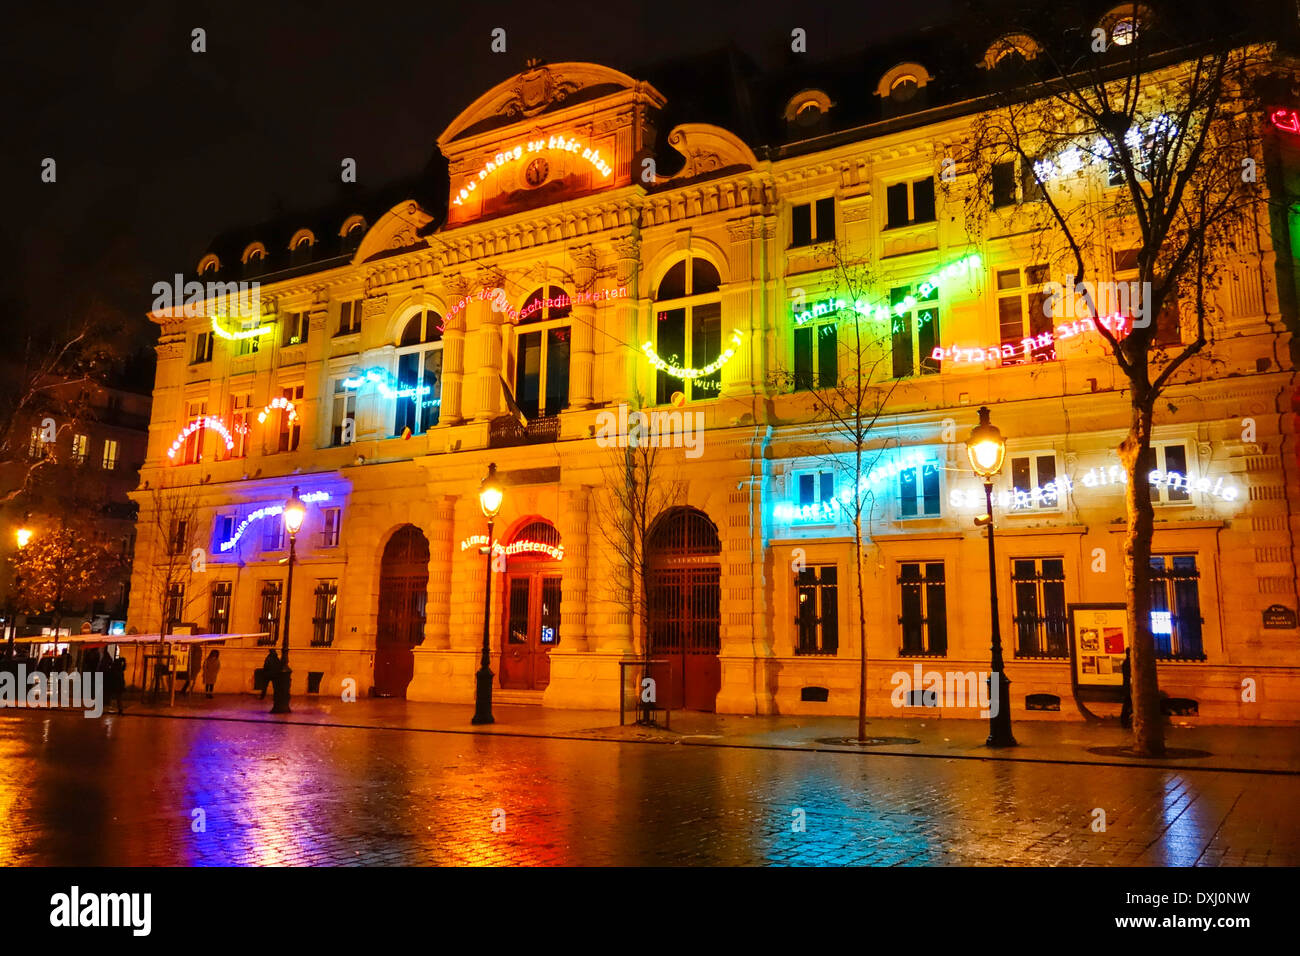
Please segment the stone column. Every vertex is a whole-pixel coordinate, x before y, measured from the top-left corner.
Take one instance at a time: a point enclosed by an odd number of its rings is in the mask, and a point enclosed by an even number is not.
[[[501,388],[500,383],[503,367],[503,339],[502,330],[503,314],[492,310],[490,295],[482,298],[475,296],[465,310],[469,315],[467,328],[478,330],[479,343],[476,406],[473,417],[477,421],[490,421],[498,416],[501,406]],[[483,289],[497,288],[502,282],[502,276],[489,270],[483,270],[479,278]]]
[[[633,617],[631,604],[630,571],[625,558],[616,552],[615,545],[597,530],[591,537],[588,555],[588,641],[598,652],[625,655],[633,654]],[[597,496],[607,499],[609,494],[600,489],[594,489],[588,500],[589,527],[596,528],[599,522],[608,518],[598,503]]]
[[[465,349],[466,309],[462,308],[455,316],[446,319],[443,337],[443,379],[439,423],[446,425],[455,425],[463,422],[462,405]],[[465,296],[469,284],[462,276],[449,276],[443,282],[449,308],[454,307]]]
[[[596,255],[590,247],[585,247],[573,253],[576,263],[574,271],[575,297],[571,321],[570,379],[570,408],[588,408],[593,402],[593,385],[595,329],[597,310],[594,302],[585,298],[595,293],[596,281]]]
[[[716,700],[719,713],[771,713],[774,709],[771,636],[767,626],[766,587],[763,553],[761,475],[752,475],[740,488],[729,493],[725,524],[722,528],[720,657],[722,664],[722,685]],[[754,462],[753,469],[761,471],[761,462]]]
[[[451,648],[450,611],[452,600],[452,573],[456,544],[453,540],[455,496],[431,496],[432,516],[428,530],[430,554],[427,602],[428,646],[438,651]]]
[[[564,562],[562,604],[561,645],[556,650],[566,649],[571,652],[586,652],[589,646],[587,635],[588,593],[588,505],[591,495],[591,486],[582,486],[579,490],[562,492],[561,510],[559,518],[559,529],[564,549]]]
[[[639,237],[632,235],[611,242],[617,256],[615,275],[617,286],[627,288],[627,296],[613,299],[601,309],[604,327],[610,329],[611,335],[605,337],[601,348],[606,357],[604,386],[599,399],[610,403],[631,402],[639,387],[647,403],[652,403],[655,378],[638,349],[648,336],[648,330],[639,327],[642,313],[640,293]],[[624,343],[630,343],[636,351],[626,348]]]

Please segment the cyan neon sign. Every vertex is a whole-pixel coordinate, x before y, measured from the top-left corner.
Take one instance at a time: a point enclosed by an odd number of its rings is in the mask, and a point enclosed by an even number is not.
[[[345,378],[342,382],[344,389],[357,390],[369,383],[377,386],[381,394],[386,398],[404,398],[422,396],[430,393],[432,389],[430,385],[403,386],[395,382],[391,374],[384,369],[373,367],[354,377]]]

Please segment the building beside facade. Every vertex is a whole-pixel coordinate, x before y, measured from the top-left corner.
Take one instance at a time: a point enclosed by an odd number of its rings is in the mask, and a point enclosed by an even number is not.
[[[610,481],[620,476],[629,409],[658,412],[650,427],[673,427],[653,479],[666,495],[646,538],[652,656],[672,661],[668,692],[675,705],[732,713],[856,713],[862,638],[840,441],[813,399],[864,360],[850,349],[845,310],[888,308],[893,320],[878,364],[891,389],[870,431],[864,591],[870,712],[893,714],[899,673],[983,671],[989,665],[988,568],[981,487],[970,471],[963,442],[984,405],[1007,438],[1007,464],[998,481],[996,581],[1015,716],[1073,717],[1070,606],[1124,602],[1124,506],[1117,448],[1130,423],[1126,386],[1095,329],[1062,312],[1043,319],[1043,284],[1054,280],[1019,218],[1030,197],[1014,169],[1003,211],[976,241],[943,170],[996,76],[1005,39],[992,35],[979,53],[900,47],[866,54],[824,88],[802,76],[752,84],[744,135],[706,115],[684,117],[663,86],[595,63],[534,65],[483,93],[437,137],[451,185],[441,208],[406,200],[379,210],[278,225],[214,244],[187,281],[202,283],[200,315],[154,313],[161,334],[134,570],[131,627],[149,632],[147,580],[178,536],[146,533],[159,489],[190,495],[206,567],[180,583],[175,617],[216,633],[267,633],[223,648],[219,691],[245,691],[285,618],[286,538],[277,510],[296,486],[309,511],[297,544],[290,637],[296,691],[336,695],[352,680],[360,693],[470,703],[484,626],[486,524],[476,494],[492,463],[505,486],[488,624],[496,683],[513,698],[557,707],[616,708],[621,662],[640,654],[643,637],[625,593],[626,559],[608,535]],[[1297,607],[1296,264],[1286,225],[1262,219],[1217,292],[1214,343],[1168,391],[1157,412],[1151,494],[1156,507],[1154,608],[1162,691],[1195,702],[1201,719],[1253,722],[1300,719],[1300,634],[1281,612]],[[1269,177],[1290,176],[1299,141],[1262,118]],[[1132,266],[1120,223],[1105,268],[1120,281]],[[845,258],[871,262],[869,288],[846,290]],[[237,282],[258,283],[251,311],[219,301]]]

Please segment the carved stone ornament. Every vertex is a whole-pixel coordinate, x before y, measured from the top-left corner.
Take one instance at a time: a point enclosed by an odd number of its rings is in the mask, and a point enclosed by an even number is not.
[[[362,312],[362,316],[363,320],[370,319],[383,314],[387,307],[388,295],[381,295],[374,297],[363,299]]]
[[[741,167],[752,169],[758,165],[757,159],[747,145],[735,135],[722,128],[706,124],[684,124],[676,127],[668,137],[668,143],[685,158],[685,166],[671,179],[688,179],[718,170]]]
[[[511,117],[529,117],[539,114],[553,105],[561,103],[580,88],[578,84],[567,80],[561,75],[552,72],[548,67],[540,66],[521,73],[507,99],[501,104],[500,115]]]

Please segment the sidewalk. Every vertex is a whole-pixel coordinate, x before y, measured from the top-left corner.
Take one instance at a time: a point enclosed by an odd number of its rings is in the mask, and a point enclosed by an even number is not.
[[[937,718],[926,720],[872,717],[867,732],[875,738],[903,738],[866,746],[835,741],[856,734],[855,717],[750,716],[681,712],[671,714],[671,729],[617,725],[617,712],[548,709],[538,706],[494,704],[494,725],[471,726],[472,705],[426,703],[387,699],[364,699],[354,703],[318,698],[293,698],[291,715],[270,715],[271,702],[246,695],[219,695],[210,701],[203,697],[178,698],[175,707],[152,706],[129,700],[125,716],[317,725],[337,727],[706,746],[721,746],[938,758],[1160,767],[1300,775],[1300,727],[1167,727],[1166,746],[1209,753],[1200,757],[1136,758],[1090,752],[1090,748],[1123,747],[1130,742],[1129,734],[1112,723],[1024,721],[1013,726],[1019,747],[993,751],[983,745],[989,728],[984,721]]]

